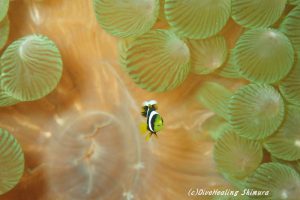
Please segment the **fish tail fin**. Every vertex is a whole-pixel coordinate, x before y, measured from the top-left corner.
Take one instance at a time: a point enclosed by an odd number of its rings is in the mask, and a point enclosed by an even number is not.
[[[145,123],[140,123],[139,127],[141,135],[142,134],[146,134],[147,130],[147,124]]]
[[[146,137],[145,140],[148,142],[150,139],[152,135],[151,131]]]

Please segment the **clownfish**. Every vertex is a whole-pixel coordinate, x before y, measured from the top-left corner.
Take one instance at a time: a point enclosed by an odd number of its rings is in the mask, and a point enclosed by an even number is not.
[[[141,111],[142,116],[146,118],[146,123],[142,123],[140,126],[140,129],[143,134],[146,134],[148,129],[148,131],[149,131],[147,136],[146,137],[146,141],[148,141],[152,135],[153,135],[157,136],[157,132],[161,130],[162,129],[164,125],[163,123],[163,119],[159,113],[157,111],[157,103],[155,100],[151,100],[143,103],[142,112]]]

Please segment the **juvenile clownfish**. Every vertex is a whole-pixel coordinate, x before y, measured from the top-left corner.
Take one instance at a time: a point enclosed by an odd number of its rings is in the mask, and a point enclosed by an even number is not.
[[[156,136],[157,136],[157,132],[161,130],[163,127],[163,119],[160,114],[156,111],[157,109],[157,102],[153,100],[151,100],[143,103],[142,112],[141,111],[142,116],[146,117],[146,123],[142,123],[140,127],[142,133],[145,134],[147,133],[147,129],[149,131],[148,135],[146,137],[146,141],[148,141],[153,134]]]

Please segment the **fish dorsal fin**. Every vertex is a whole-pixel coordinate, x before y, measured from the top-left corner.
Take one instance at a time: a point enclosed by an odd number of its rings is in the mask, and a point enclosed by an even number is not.
[[[155,110],[157,110],[158,109],[157,102],[158,101],[152,100],[148,101],[145,101],[143,104],[143,106],[148,106],[146,107],[153,108]]]

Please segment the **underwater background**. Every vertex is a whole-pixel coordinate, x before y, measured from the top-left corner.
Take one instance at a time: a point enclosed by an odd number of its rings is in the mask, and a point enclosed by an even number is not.
[[[0,118],[0,200],[50,200],[139,199],[143,200],[188,199],[300,199],[300,110],[300,66],[297,61],[300,50],[300,1],[274,0],[164,0],[0,0],[0,53],[1,57]],[[158,101],[158,110],[164,119],[164,128],[147,143],[139,129],[140,123],[146,120],[140,115],[142,103],[152,99]],[[270,196],[235,196],[188,195],[197,188],[207,190],[239,190],[248,189],[270,191]]]

